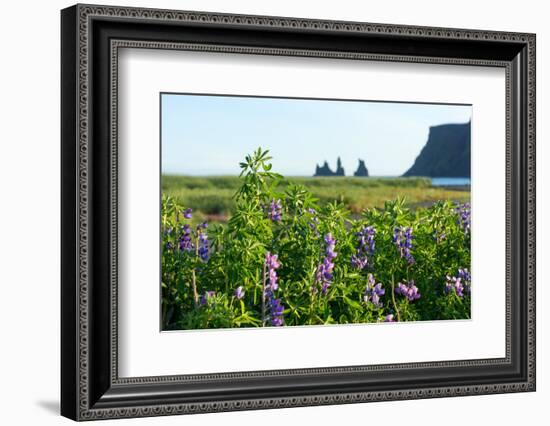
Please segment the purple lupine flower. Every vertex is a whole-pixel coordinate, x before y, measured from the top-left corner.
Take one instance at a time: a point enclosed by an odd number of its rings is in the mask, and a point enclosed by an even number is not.
[[[464,297],[464,294],[470,294],[471,290],[471,277],[469,271],[466,269],[459,268],[457,276],[449,277],[451,276],[446,276],[445,293],[449,294],[453,292],[460,297]]]
[[[278,279],[276,271],[280,266],[280,262],[278,260],[278,256],[267,251],[265,259],[265,265],[267,270],[265,290],[264,296],[270,297],[273,293],[278,287],[277,279]]]
[[[397,322],[394,319],[394,315],[392,314],[387,315],[384,319],[384,322]]]
[[[184,218],[187,219],[191,219],[192,217],[192,211],[194,211],[190,208],[187,208],[183,213]]]
[[[320,268],[322,272],[321,283],[322,281],[321,291],[322,295],[326,295],[326,293],[333,279],[333,272],[334,264],[330,261],[328,257],[324,259],[324,260]]]
[[[367,256],[363,257],[359,257],[356,255],[352,255],[350,261],[352,266],[360,270],[364,269],[367,267],[368,263],[368,258]]]
[[[394,243],[398,249],[401,257],[406,259],[409,265],[415,264],[415,260],[410,251],[413,247],[412,241],[414,237],[413,236],[411,227],[397,227],[394,229],[393,240]]]
[[[199,241],[198,254],[202,261],[206,262],[209,258],[209,243],[207,234],[203,232],[199,232]]]
[[[268,318],[272,326],[283,326],[283,319],[284,307],[281,302],[281,300],[276,298],[274,293],[278,288],[277,275],[276,271],[280,266],[277,255],[266,252],[265,263],[267,271],[267,277],[263,278],[267,280],[263,297],[266,302],[266,306],[268,309]]]
[[[462,229],[465,235],[470,234],[471,216],[471,207],[469,203],[460,204],[453,210],[457,213],[458,217],[458,224]]]
[[[283,320],[284,308],[282,304],[280,299],[273,297],[269,300],[268,306],[270,311],[269,318],[272,326],[282,326],[284,322]]]
[[[239,286],[235,289],[234,294],[235,298],[239,300],[243,299],[245,293],[242,286]]]
[[[199,304],[202,306],[206,305],[209,298],[216,296],[215,295],[215,291],[206,291],[205,293],[200,295],[199,298]]]
[[[460,277],[454,277],[446,276],[445,293],[449,294],[454,291],[458,297],[463,297],[464,295],[464,286]]]
[[[282,204],[280,200],[277,200],[273,199],[270,203],[269,205],[268,216],[272,221],[277,222],[281,220],[282,216]]]
[[[318,217],[317,216],[317,212],[316,210],[312,208],[308,208],[307,210],[308,212],[311,216],[309,224],[309,227],[312,229],[310,230],[316,231],[319,221]]]
[[[332,237],[331,233],[329,233],[325,235],[324,240],[326,244],[326,253],[327,257],[331,257],[332,259],[336,257],[337,253],[333,252],[336,244],[336,240]]]
[[[174,244],[170,241],[168,241],[165,246],[167,250],[171,251],[172,250],[174,249]]]
[[[433,235],[433,240],[437,243],[435,244],[439,244],[446,239],[446,234],[443,230],[439,232],[435,231]]]
[[[192,239],[191,230],[190,225],[186,224],[182,226],[182,234],[179,241],[179,249],[183,251],[193,251],[194,249],[194,245]]]
[[[351,256],[351,264],[356,268],[361,270],[367,267],[368,263],[368,257],[373,255],[375,248],[375,242],[374,237],[377,231],[371,226],[366,226],[368,227],[363,227],[360,231],[356,233],[357,241],[357,245],[356,254]]]
[[[369,273],[367,279],[367,283],[364,294],[364,299],[365,303],[374,305],[376,308],[380,308],[384,305],[380,301],[380,296],[382,296],[386,293],[381,283],[376,283],[373,275]]]
[[[280,267],[280,263],[278,260],[278,255],[274,254],[273,255],[269,252],[267,252],[265,260],[266,265],[268,269],[277,269]]]
[[[278,288],[277,277],[278,279],[275,269],[270,269],[268,273],[268,280],[270,289],[273,291],[277,290]]]
[[[467,268],[459,268],[458,271],[458,275],[465,281],[469,283],[470,283],[471,279],[471,276]]]
[[[335,266],[333,262],[337,255],[335,251],[336,240],[332,237],[331,233],[325,234],[324,240],[326,245],[325,252],[325,256],[323,260],[319,265],[317,269],[316,278],[315,283],[312,289],[313,293],[315,293],[317,288],[317,284],[321,284],[321,293],[325,295],[333,279],[333,270]]]
[[[415,300],[420,299],[421,295],[418,289],[415,284],[414,279],[406,283],[398,283],[398,285],[395,289],[395,293],[406,297],[409,302],[411,302]]]

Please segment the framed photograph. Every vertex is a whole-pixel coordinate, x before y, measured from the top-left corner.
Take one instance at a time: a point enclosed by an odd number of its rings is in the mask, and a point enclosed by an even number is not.
[[[61,11],[62,87],[62,271],[61,294],[62,345],[61,414],[75,420],[150,416],[529,391],[535,391],[535,35],[487,31],[85,5],[77,5]]]

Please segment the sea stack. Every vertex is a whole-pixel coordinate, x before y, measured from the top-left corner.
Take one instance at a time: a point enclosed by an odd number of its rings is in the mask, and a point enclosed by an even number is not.
[[[345,176],[345,174],[344,170],[342,166],[340,157],[338,157],[337,160],[337,169],[335,173],[336,176]]]
[[[339,176],[345,176],[345,172],[343,167],[342,166],[340,157],[338,157],[337,160],[337,167],[336,172],[333,172],[330,168],[327,161],[324,162],[323,166],[316,165],[316,169],[315,172],[314,177],[318,177]]]
[[[368,177],[369,175],[368,170],[365,164],[364,160],[359,159],[358,161],[359,161],[358,167],[354,174],[354,176],[359,177]]]

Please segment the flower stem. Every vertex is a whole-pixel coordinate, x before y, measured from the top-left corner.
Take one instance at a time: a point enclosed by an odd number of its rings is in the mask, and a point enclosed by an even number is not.
[[[395,297],[395,293],[394,276],[392,272],[392,277],[391,281],[392,291],[391,290],[392,296],[392,300],[396,314],[398,322],[400,322],[400,315],[399,310],[396,303]]]
[[[193,267],[192,272],[192,286],[194,301],[195,307],[197,307],[199,303],[199,299],[196,282],[196,269],[197,268]],[[198,256],[199,240],[199,236],[197,235],[196,239],[195,248],[195,254],[197,258]]]
[[[266,319],[265,310],[266,312],[265,299],[265,278],[266,272],[265,267],[266,269],[265,261],[264,263],[264,268],[262,276],[262,327],[265,327]]]

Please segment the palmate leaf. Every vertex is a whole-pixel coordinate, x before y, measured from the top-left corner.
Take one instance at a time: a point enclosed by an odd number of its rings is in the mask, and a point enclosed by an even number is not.
[[[362,311],[364,308],[365,307],[356,301],[344,295],[343,300],[345,303],[353,308],[358,311]]]

